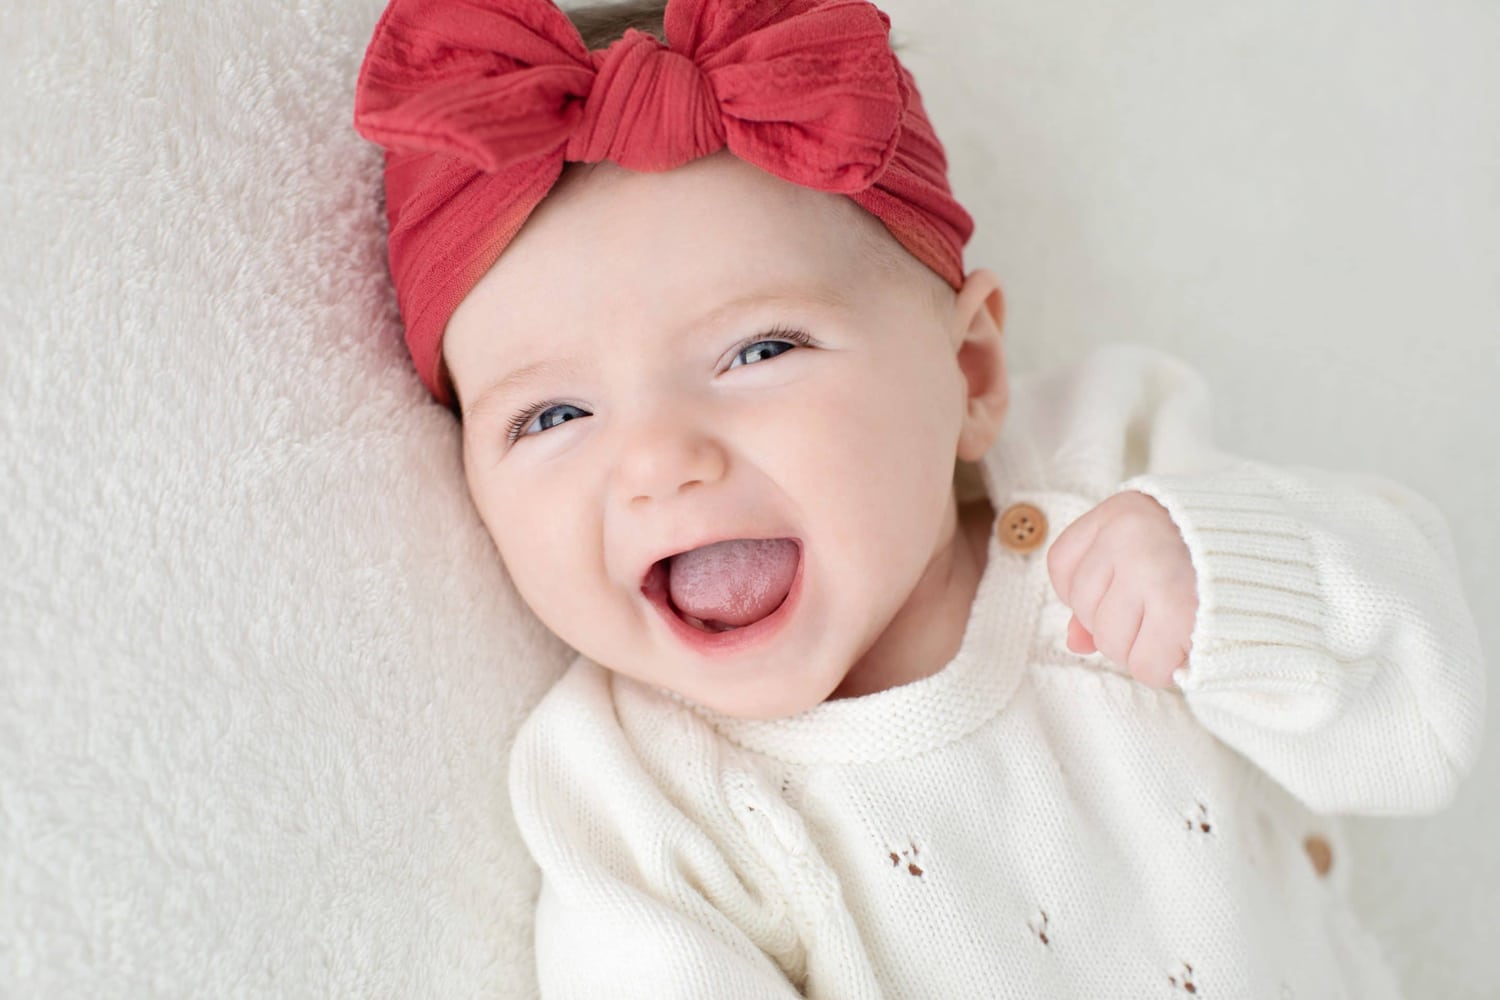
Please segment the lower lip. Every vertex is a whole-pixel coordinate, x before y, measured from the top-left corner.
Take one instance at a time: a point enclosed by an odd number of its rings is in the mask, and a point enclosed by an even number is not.
[[[684,621],[670,604],[664,582],[665,574],[652,573],[647,584],[642,587],[642,593],[661,615],[674,635],[695,652],[711,656],[725,656],[740,652],[768,640],[788,622],[798,603],[801,594],[805,563],[801,543],[798,542],[798,566],[788,593],[776,610],[764,618],[750,625],[718,632],[700,630]]]

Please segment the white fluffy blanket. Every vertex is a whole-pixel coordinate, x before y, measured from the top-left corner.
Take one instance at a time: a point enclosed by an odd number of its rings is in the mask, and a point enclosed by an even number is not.
[[[7,0],[0,22],[0,512],[0,996],[529,996],[532,870],[511,823],[503,780],[508,740],[567,655],[519,606],[464,495],[455,427],[408,371],[384,266],[378,155],[350,130],[353,79],[381,0],[285,0],[200,4],[131,0]],[[1219,392],[1217,430],[1226,447],[1259,457],[1380,473],[1413,484],[1448,513],[1493,663],[1500,660],[1499,462],[1496,260],[1500,260],[1497,9],[1492,3],[1341,0],[1208,5],[1192,0],[1052,4],[895,0],[886,5],[953,159],[955,186],[980,223],[968,264],[992,266],[1008,285],[1011,364],[1023,372],[1116,339],[1151,341],[1199,365]],[[1500,973],[1495,740],[1478,774],[1444,817],[1360,824],[1358,901],[1418,997],[1493,997]]]

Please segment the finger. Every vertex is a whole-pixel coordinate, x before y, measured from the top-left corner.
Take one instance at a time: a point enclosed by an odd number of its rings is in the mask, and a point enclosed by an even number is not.
[[[1097,610],[1092,631],[1094,641],[1100,652],[1123,669],[1127,669],[1131,650],[1141,627],[1145,612],[1144,601],[1134,590],[1123,585],[1123,581],[1117,581],[1105,595]]]
[[[1172,676],[1176,669],[1186,664],[1191,643],[1192,619],[1184,615],[1181,608],[1159,609],[1154,607],[1148,610],[1136,640],[1128,655],[1130,672],[1137,680],[1154,687],[1166,687],[1172,683]]]
[[[1082,559],[1092,546],[1098,531],[1100,519],[1094,516],[1096,509],[1081,516],[1065,528],[1051,544],[1047,558],[1048,573],[1055,591],[1066,606],[1073,607],[1071,599],[1075,574]]]
[[[1082,625],[1074,615],[1070,620],[1068,627],[1067,646],[1070,651],[1083,655],[1094,653],[1097,649],[1090,634]]]
[[[1071,585],[1071,600],[1066,602],[1083,627],[1093,635],[1097,644],[1099,632],[1096,619],[1098,608],[1115,578],[1115,560],[1099,550],[1097,546],[1085,554],[1081,563],[1074,573]]]

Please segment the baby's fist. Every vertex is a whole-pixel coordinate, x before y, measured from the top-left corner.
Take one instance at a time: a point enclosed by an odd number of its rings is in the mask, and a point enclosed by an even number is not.
[[[1079,653],[1099,652],[1129,670],[1132,677],[1153,687],[1169,685],[1173,671],[1186,662],[1198,606],[1196,577],[1185,541],[1163,506],[1144,494],[1129,490],[1110,497],[1069,525],[1052,545],[1048,555],[1048,572],[1061,601],[1073,611],[1068,638],[1069,649]]]

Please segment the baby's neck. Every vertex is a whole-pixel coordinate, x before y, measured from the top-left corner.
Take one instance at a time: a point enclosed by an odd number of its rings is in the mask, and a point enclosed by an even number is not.
[[[974,598],[986,563],[989,532],[994,519],[993,507],[983,498],[961,507],[953,500],[945,518],[945,539],[903,607],[869,649],[848,672],[829,700],[863,696],[916,681],[938,672],[958,653],[969,618]]]

